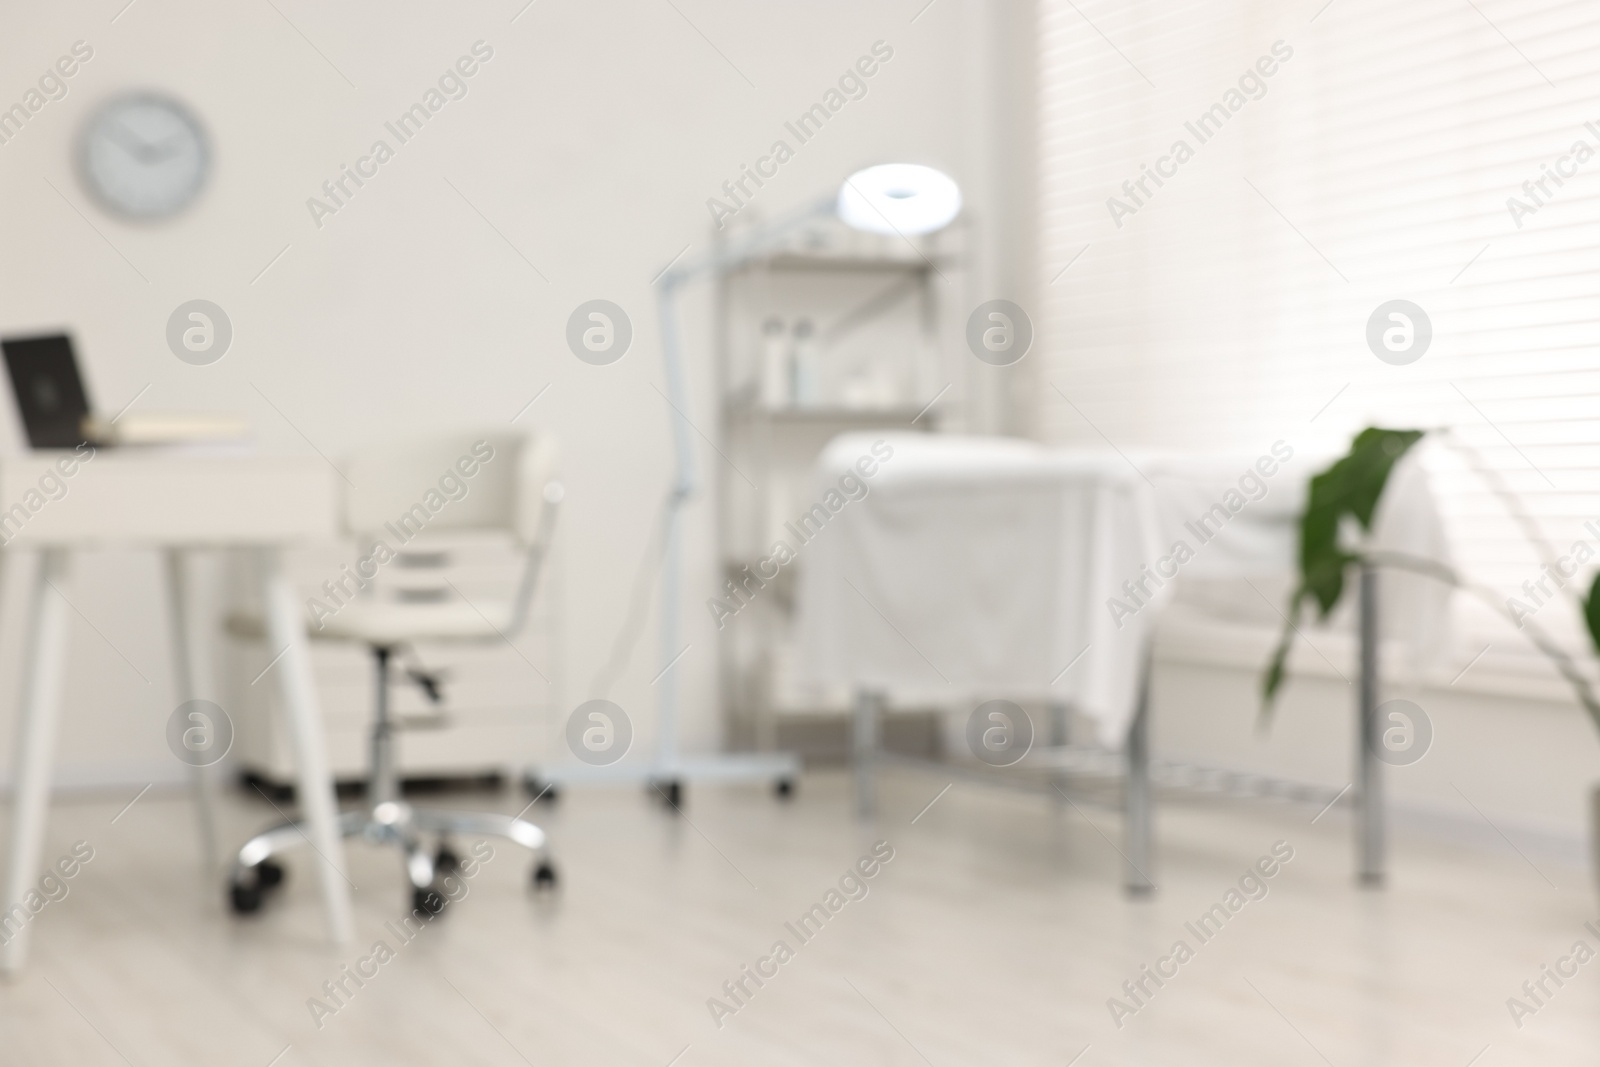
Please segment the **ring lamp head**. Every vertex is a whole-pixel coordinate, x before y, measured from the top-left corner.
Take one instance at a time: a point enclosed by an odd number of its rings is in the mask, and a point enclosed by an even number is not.
[[[884,164],[860,170],[846,180],[839,192],[837,210],[841,219],[855,229],[880,234],[920,235],[942,230],[959,214],[962,204],[960,189],[953,179],[934,168],[913,164]]]

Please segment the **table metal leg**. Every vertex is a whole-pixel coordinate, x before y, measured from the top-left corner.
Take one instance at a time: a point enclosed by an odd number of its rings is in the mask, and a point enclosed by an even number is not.
[[[193,624],[186,570],[186,554],[181,548],[168,548],[163,555],[168,600],[168,611],[175,695],[178,705],[211,694],[211,685],[201,683],[203,655],[196,645],[198,635]],[[217,870],[218,845],[215,823],[216,793],[213,768],[209,766],[192,766],[190,772],[200,840],[202,869],[208,880]]]
[[[1064,747],[1070,743],[1070,707],[1066,703],[1053,702],[1048,705],[1046,710],[1049,728],[1049,746],[1057,748]]]
[[[1147,647],[1142,661],[1136,711],[1130,727],[1126,744],[1127,769],[1124,793],[1125,889],[1128,895],[1136,897],[1149,895],[1156,888],[1152,879],[1152,811],[1149,766],[1149,707],[1153,656]]]
[[[1378,572],[1374,566],[1362,565],[1359,571],[1359,601],[1358,606],[1359,652],[1357,756],[1356,778],[1358,877],[1363,885],[1380,886],[1385,879],[1386,856],[1382,776],[1379,758],[1378,711],[1379,676]]]
[[[1070,723],[1071,710],[1068,704],[1061,702],[1052,702],[1045,707],[1049,730],[1048,747],[1059,750],[1067,747],[1071,740]],[[1063,768],[1052,772],[1050,776],[1050,797],[1055,808],[1064,811],[1068,805],[1068,793],[1071,783],[1069,773]]]
[[[43,550],[30,603],[23,697],[19,712],[18,742],[14,755],[14,787],[11,834],[4,894],[0,901],[6,912],[0,915],[0,970],[13,975],[24,966],[33,915],[22,902],[38,878],[41,851],[47,822],[56,730],[68,637],[69,607],[58,589],[65,588],[71,569],[71,555],[64,547]]]
[[[331,940],[342,945],[353,937],[351,905],[345,873],[334,786],[327,759],[320,712],[312,674],[303,613],[282,571],[280,555],[275,549],[262,552],[265,618],[271,655],[280,657],[271,669],[277,676],[297,765],[297,794],[314,850]]]
[[[877,810],[876,779],[876,760],[880,737],[880,724],[883,700],[882,694],[863,688],[856,692],[853,726],[853,759],[857,814],[862,820],[875,817]]]

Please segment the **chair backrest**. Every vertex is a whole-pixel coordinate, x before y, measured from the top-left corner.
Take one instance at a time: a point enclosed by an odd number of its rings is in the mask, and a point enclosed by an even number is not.
[[[393,546],[420,534],[456,531],[505,531],[524,547],[532,547],[548,536],[553,504],[559,501],[560,488],[555,479],[555,448],[548,435],[499,431],[455,434],[362,449],[350,455],[345,464],[344,520],[347,532],[358,537],[381,540]]]

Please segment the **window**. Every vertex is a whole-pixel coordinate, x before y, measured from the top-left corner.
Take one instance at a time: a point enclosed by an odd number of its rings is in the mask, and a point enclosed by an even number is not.
[[[1046,440],[1234,448],[1259,451],[1280,437],[1299,448],[1340,447],[1363,425],[1449,429],[1525,506],[1560,554],[1581,540],[1600,555],[1600,479],[1600,77],[1600,7],[1570,0],[1332,0],[1290,5],[1242,0],[1040,0],[1038,427]],[[1539,558],[1466,452],[1440,449],[1430,453],[1459,565],[1473,578],[1529,602],[1521,583],[1540,578]],[[1391,366],[1367,348],[1367,322],[1382,303],[1414,301],[1431,321],[1432,343],[1417,362]],[[1462,602],[1458,644],[1464,660],[1492,641],[1499,668],[1543,670],[1530,647],[1486,610]],[[1536,616],[1572,648],[1584,640],[1571,605],[1551,602]],[[1594,562],[1572,584],[1586,587]]]

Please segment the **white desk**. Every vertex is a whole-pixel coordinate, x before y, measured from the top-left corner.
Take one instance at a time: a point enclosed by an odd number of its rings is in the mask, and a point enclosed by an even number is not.
[[[31,598],[15,769],[11,836],[3,897],[5,905],[21,900],[37,879],[48,808],[61,684],[66,663],[70,584],[74,552],[101,546],[147,546],[165,550],[171,606],[177,704],[193,698],[195,658],[185,602],[183,556],[185,549],[219,547],[251,549],[261,554],[264,610],[272,648],[282,652],[271,671],[278,679],[298,765],[298,795],[310,829],[331,938],[338,944],[351,940],[352,923],[332,779],[329,774],[301,607],[281,572],[280,549],[291,544],[330,541],[338,536],[338,496],[334,473],[320,458],[102,449],[64,480],[69,490],[61,499],[47,500],[20,525],[6,521],[7,548],[38,548],[43,555]],[[41,452],[18,458],[0,458],[0,517],[39,488],[41,478],[70,452]],[[30,922],[0,950],[0,971],[17,972],[25,962]]]

